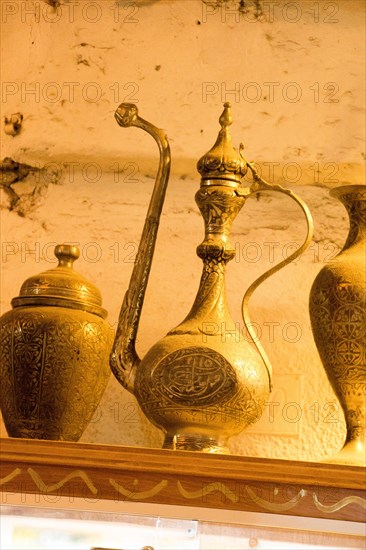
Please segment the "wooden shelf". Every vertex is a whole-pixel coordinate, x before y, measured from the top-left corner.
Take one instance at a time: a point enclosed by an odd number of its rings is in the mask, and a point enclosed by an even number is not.
[[[0,442],[0,488],[3,492],[67,496],[107,500],[139,502],[257,512],[363,522],[366,518],[366,469],[361,467],[332,464],[205,454],[180,451],[49,441],[2,438]]]

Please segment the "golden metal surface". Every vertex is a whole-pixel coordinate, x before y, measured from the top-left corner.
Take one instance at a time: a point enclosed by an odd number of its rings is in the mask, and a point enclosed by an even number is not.
[[[139,321],[152,262],[159,223],[170,172],[171,161],[169,145],[164,132],[138,116],[138,109],[134,104],[123,103],[118,108],[114,116],[120,126],[125,127],[135,126],[144,130],[154,138],[159,148],[160,156],[158,171],[141,238],[137,256],[132,273],[129,287],[124,297],[119,317],[116,335],[110,359],[110,366],[117,380],[127,389],[133,393],[136,368],[141,361],[137,354],[135,344]]]
[[[92,418],[108,382],[110,375],[108,360],[113,338],[112,329],[105,320],[107,313],[101,306],[101,295],[94,285],[73,271],[72,264],[80,255],[76,246],[60,245],[54,250],[60,264],[55,268],[30,278],[21,287],[20,295],[12,300],[13,309],[0,317],[0,404],[8,436],[44,439],[56,439],[77,441]]]
[[[350,219],[350,228],[347,240],[339,255],[324,266],[314,281],[310,295],[310,315],[315,341],[329,380],[343,408],[347,427],[347,435],[345,445],[337,455],[331,458],[331,461],[342,463],[366,465],[366,286],[366,185],[350,185],[333,189],[330,194],[340,200],[346,208]]]
[[[12,300],[12,307],[35,305],[56,306],[62,306],[87,311],[94,313],[103,318],[107,318],[107,311],[101,307],[102,300],[100,292],[97,287],[84,277],[73,270],[74,261],[78,259],[80,254],[77,246],[69,245],[57,245],[55,248],[55,255],[58,260],[58,266],[54,269],[48,270],[37,275],[31,277],[22,284],[20,291],[20,295]]]
[[[135,105],[123,104],[117,109],[116,118],[121,127],[136,126],[150,133],[158,143],[160,154],[160,165],[132,277],[122,305],[117,333],[111,356],[111,368],[122,385],[134,394],[148,419],[165,432],[164,448],[191,450],[213,453],[228,453],[227,442],[229,437],[242,431],[245,427],[259,419],[270,392],[271,370],[268,359],[248,323],[248,301],[253,291],[261,282],[302,253],[311,241],[312,221],[307,206],[291,192],[278,185],[271,185],[260,178],[253,165],[245,160],[240,146],[239,152],[233,147],[229,130],[232,120],[229,102],[225,103],[223,112],[219,120],[221,128],[214,147],[198,161],[198,169],[201,174],[201,185],[195,197],[205,222],[205,239],[197,248],[197,254],[203,261],[203,271],[197,295],[191,310],[183,322],[152,347],[141,361],[135,352],[135,340],[153,254],[159,220],[169,175],[170,159],[169,145],[163,132],[140,118]],[[244,322],[253,338],[253,345],[247,342],[230,315],[226,299],[225,284],[226,265],[236,254],[229,237],[232,223],[248,197],[255,195],[260,190],[275,190],[288,195],[299,203],[307,220],[307,233],[304,243],[297,252],[259,278],[248,290],[243,301]],[[240,182],[249,167],[252,172],[254,182],[250,188],[242,188]]]

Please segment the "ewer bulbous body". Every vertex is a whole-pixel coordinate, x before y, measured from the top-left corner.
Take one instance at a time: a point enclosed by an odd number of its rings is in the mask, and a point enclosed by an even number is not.
[[[160,164],[129,288],[125,294],[110,362],[113,372],[122,385],[134,394],[147,418],[165,432],[164,448],[224,453],[228,453],[227,440],[260,418],[271,389],[271,366],[248,320],[247,302],[257,286],[273,273],[300,255],[311,241],[311,217],[305,205],[291,192],[278,185],[272,186],[260,178],[256,171],[232,145],[229,127],[232,122],[230,106],[227,102],[220,118],[221,129],[213,148],[198,161],[198,170],[201,175],[201,185],[196,195],[196,200],[204,220],[206,237],[196,250],[203,263],[203,271],[197,295],[191,310],[185,320],[154,345],[142,360],[136,354],[135,343],[139,319],[152,260],[159,220],[169,176],[170,160],[169,145],[163,132],[139,117],[135,105],[123,104],[116,111],[117,122],[123,127],[134,126],[144,129],[154,137],[160,149]],[[230,241],[231,226],[248,197],[263,189],[276,190],[289,195],[298,202],[306,215],[308,231],[304,244],[288,258],[267,272],[250,286],[243,299],[243,312],[244,322],[253,342],[248,342],[232,319],[226,302],[225,273],[227,264],[235,255],[235,250]],[[254,182],[251,188],[241,187],[241,180],[249,168],[253,172]]]
[[[350,228],[348,238],[341,252],[331,261],[322,268],[314,281],[310,296],[310,314],[314,338],[323,364],[330,382],[339,400],[345,415],[347,433],[345,445],[337,455],[328,459],[333,462],[366,465],[366,445],[365,441],[366,431],[366,185],[350,185],[333,189],[330,194],[340,200],[347,209],[350,220]]]
[[[155,424],[166,432],[164,447],[215,452],[227,452],[227,439],[259,419],[270,392],[270,375],[257,349],[245,339],[232,319],[227,306],[225,288],[225,271],[227,262],[234,257],[235,252],[228,239],[224,238],[224,229],[228,230],[234,215],[244,203],[244,198],[238,199],[234,190],[224,183],[201,189],[197,195],[198,202],[205,215],[206,228],[211,226],[214,216],[214,231],[209,229],[205,240],[197,250],[203,261],[203,272],[197,296],[191,311],[183,322],[153,346],[143,359],[136,372],[134,392],[146,416]]]
[[[76,274],[72,268],[72,262],[80,256],[77,247],[68,245],[58,245],[55,250],[60,264],[55,268],[32,277],[23,283],[19,296],[12,300],[13,309],[0,317],[0,403],[5,425],[9,436],[14,437],[77,441],[89,423],[99,403],[110,377],[109,356],[113,341],[113,332],[105,319],[107,312],[102,308],[99,291],[83,277]]]

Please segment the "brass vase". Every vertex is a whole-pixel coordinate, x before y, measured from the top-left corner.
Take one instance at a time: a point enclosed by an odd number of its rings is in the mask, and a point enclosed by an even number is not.
[[[226,103],[219,121],[221,127],[215,145],[198,161],[198,170],[201,175],[201,184],[195,198],[204,220],[205,238],[196,250],[203,263],[203,271],[196,298],[189,315],[181,323],[153,346],[141,360],[136,353],[135,345],[140,315],[152,260],[159,221],[170,170],[170,149],[164,133],[139,116],[135,104],[121,104],[116,113],[117,122],[123,127],[135,126],[149,132],[157,142],[160,152],[160,164],[129,287],[124,297],[110,363],[113,372],[121,384],[135,395],[146,417],[165,432],[164,448],[215,453],[228,453],[227,439],[260,418],[271,389],[271,365],[250,324],[247,309],[249,299],[256,287],[268,277],[300,255],[311,241],[312,227],[311,216],[305,204],[290,191],[278,185],[270,185],[259,177],[254,166],[246,161],[242,154],[242,146],[238,152],[232,145],[229,127],[232,122],[230,104]],[[232,318],[226,301],[225,276],[227,264],[235,255],[235,249],[230,240],[231,225],[248,198],[261,190],[276,190],[293,198],[301,207],[306,217],[308,229],[304,244],[288,258],[272,268],[250,286],[243,299],[243,313],[244,323],[254,342],[249,342]],[[242,187],[241,180],[249,168],[254,180],[251,187]]]
[[[79,256],[78,247],[60,244],[54,251],[59,263],[57,267],[30,278],[23,283],[19,296],[12,300],[13,309],[0,317],[0,404],[7,432],[12,437],[77,441],[90,421],[98,405],[110,377],[109,355],[113,341],[113,331],[105,319],[108,313],[101,306],[101,297],[97,288],[73,270],[73,263]]]
[[[323,267],[314,281],[310,295],[310,312],[312,327],[316,344],[329,380],[339,400],[345,415],[347,434],[344,446],[338,454],[330,459],[335,462],[366,465],[366,447],[365,443],[366,421],[366,185],[350,185],[333,189],[330,194],[341,201],[347,209],[350,221],[350,227],[347,240],[339,255]]]

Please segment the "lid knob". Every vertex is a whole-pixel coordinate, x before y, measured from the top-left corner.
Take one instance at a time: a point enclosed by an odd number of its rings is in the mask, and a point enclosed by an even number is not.
[[[80,257],[80,251],[77,246],[73,245],[62,244],[55,247],[54,253],[59,261],[58,267],[62,267],[62,268],[66,267],[72,269],[74,261]]]

